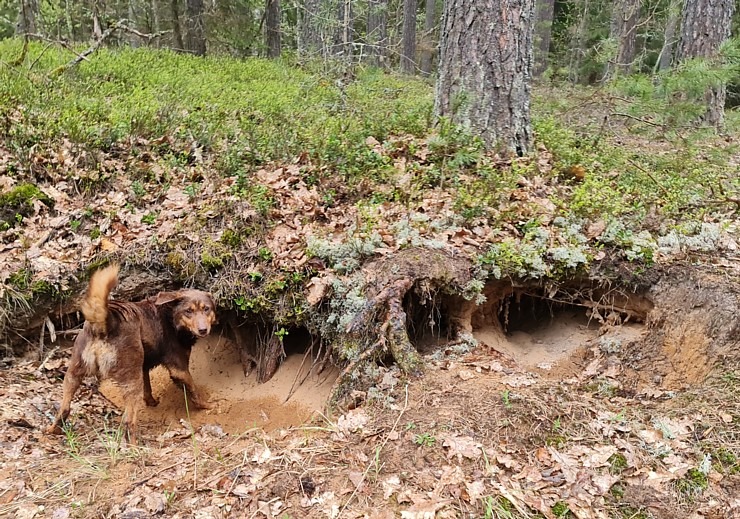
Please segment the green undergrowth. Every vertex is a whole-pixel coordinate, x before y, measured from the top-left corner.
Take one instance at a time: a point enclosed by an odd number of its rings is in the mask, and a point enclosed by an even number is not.
[[[56,77],[51,72],[75,57],[71,52],[32,43],[24,63],[17,67],[0,66],[0,118],[8,129],[6,143],[11,149],[28,148],[38,142],[66,140],[92,149],[108,151],[119,145],[135,145],[136,138],[155,139],[165,136],[199,146],[202,150],[218,153],[221,172],[228,176],[274,160],[289,159],[306,152],[319,164],[330,164],[332,169],[349,176],[364,170],[367,159],[357,149],[369,135],[383,141],[389,134],[423,134],[431,122],[432,94],[426,83],[370,70],[360,72],[348,87],[338,83],[334,77],[310,75],[287,63],[255,59],[243,61],[224,57],[202,59],[163,50],[137,49],[100,50],[91,58]],[[0,41],[0,60],[8,64],[21,54],[21,40]]]

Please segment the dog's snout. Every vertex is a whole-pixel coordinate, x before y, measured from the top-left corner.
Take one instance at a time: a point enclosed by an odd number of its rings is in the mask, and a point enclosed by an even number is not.
[[[209,331],[208,328],[200,327],[198,330],[199,335],[203,336],[207,335]]]

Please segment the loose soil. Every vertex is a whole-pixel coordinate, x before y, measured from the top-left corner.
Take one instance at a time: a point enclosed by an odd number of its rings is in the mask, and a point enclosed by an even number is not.
[[[143,430],[154,432],[180,427],[181,420],[190,420],[195,428],[208,424],[220,426],[227,434],[239,434],[253,428],[259,428],[266,431],[297,426],[309,420],[314,413],[323,411],[329,393],[338,371],[331,367],[318,375],[311,371],[311,360],[304,361],[304,354],[289,354],[272,379],[264,384],[257,383],[255,371],[246,377],[243,372],[237,347],[232,343],[218,336],[199,341],[194,348],[191,356],[190,369],[196,383],[206,391],[210,399],[216,406],[211,410],[200,410],[188,409],[181,389],[172,383],[166,370],[160,366],[151,372],[153,395],[160,401],[158,407],[144,407],[139,415]],[[103,395],[121,409],[123,401],[117,387],[112,383],[103,382],[100,389]]]

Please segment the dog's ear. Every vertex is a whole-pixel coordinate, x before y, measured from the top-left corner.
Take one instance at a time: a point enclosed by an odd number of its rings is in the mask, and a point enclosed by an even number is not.
[[[161,292],[152,298],[154,304],[158,306],[167,304],[178,301],[182,298],[182,294],[179,292]]]

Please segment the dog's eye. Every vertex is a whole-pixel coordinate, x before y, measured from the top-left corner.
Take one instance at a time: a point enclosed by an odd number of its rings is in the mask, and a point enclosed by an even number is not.
[[[186,309],[184,313],[189,316],[192,315],[193,311],[193,310],[189,308],[187,309]]]
[[[203,312],[210,312],[210,310],[211,310],[209,306],[205,306],[203,310],[205,311]]]

